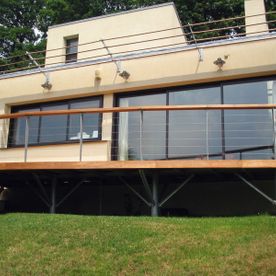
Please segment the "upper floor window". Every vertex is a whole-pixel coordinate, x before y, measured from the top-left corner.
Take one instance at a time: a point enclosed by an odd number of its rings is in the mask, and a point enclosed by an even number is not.
[[[77,61],[78,49],[78,37],[73,37],[75,38],[66,39],[66,55],[65,62],[68,63],[75,62]]]
[[[97,140],[101,139],[101,114],[97,113],[92,114],[88,113],[83,115],[82,124],[82,132],[80,127],[80,114],[41,116],[30,116],[28,120],[28,145],[47,144],[60,143],[78,141],[82,133],[82,140]],[[52,110],[66,110],[86,108],[97,108],[102,107],[102,99],[101,95],[96,97],[92,97],[73,100],[68,100],[49,103],[44,103],[27,106],[20,106],[12,109],[12,113],[21,112],[32,112]],[[9,136],[9,146],[20,146],[24,145],[26,136],[26,118],[19,118],[11,121]]]

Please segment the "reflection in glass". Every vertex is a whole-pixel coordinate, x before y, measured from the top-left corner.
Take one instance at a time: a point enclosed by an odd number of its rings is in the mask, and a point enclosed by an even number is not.
[[[48,143],[65,141],[66,140],[67,126],[67,115],[57,115],[53,116],[42,116],[41,118],[40,139],[39,143]],[[53,110],[64,110],[68,109],[68,105],[67,104],[63,104],[59,103],[61,104],[54,104],[44,107],[42,107],[42,111]]]
[[[85,139],[98,139],[99,137],[99,127],[100,115],[98,114],[83,114],[83,131],[82,138]],[[78,114],[76,115],[69,115],[69,140],[79,140],[80,138],[80,115]],[[70,103],[70,109],[92,108],[98,108],[100,105],[100,100],[90,99],[86,100],[78,101]]]
[[[169,118],[168,149],[168,158],[172,159],[177,158],[196,158],[205,159],[214,156],[219,156],[221,159],[222,151],[222,140],[221,117],[221,111],[215,111],[185,110],[183,111],[169,111]],[[211,88],[195,89],[189,90],[173,91],[169,93],[169,105],[186,105],[209,104],[221,104],[221,98],[220,87],[213,87]]]
[[[166,112],[148,112],[127,112],[120,113],[119,118],[119,152],[118,156],[119,160],[144,159],[142,160],[151,159],[165,159],[166,131]],[[124,97],[120,98],[119,103],[120,106],[136,106],[159,105],[166,105],[166,94],[155,94],[153,95],[148,95],[128,97]]]
[[[29,116],[29,140],[28,144],[51,143],[70,141],[80,139],[80,114],[76,115],[62,115],[40,116]],[[42,103],[35,106],[37,107],[16,107],[15,112],[24,112],[58,110],[89,108],[99,108],[101,104],[101,97],[94,97],[92,98],[88,98],[66,101],[51,103]],[[83,139],[99,139],[101,135],[100,130],[101,116],[98,114],[83,114]],[[25,135],[25,118],[19,118],[12,121],[11,127],[9,135],[10,139],[9,143],[11,146],[24,145]]]
[[[263,110],[228,110],[224,111],[225,139],[225,146],[227,153],[238,153],[230,159],[272,159],[273,135],[273,119],[271,110]],[[224,85],[224,103],[229,104],[266,104],[275,102],[273,94],[269,88],[271,81],[261,81],[255,82],[238,84]],[[265,146],[266,147],[271,149],[264,150]],[[229,155],[229,160],[231,156]]]
[[[24,145],[25,141],[25,137],[26,119],[25,117],[21,118],[20,118],[13,120],[13,128],[14,129],[10,130],[14,132],[9,135],[12,135],[11,144],[12,146],[17,145]],[[35,144],[38,142],[39,124],[39,117],[35,116],[30,116],[28,119],[29,134],[28,135],[28,144]],[[20,109],[20,112],[30,112],[39,111],[39,108],[23,108],[25,109]]]

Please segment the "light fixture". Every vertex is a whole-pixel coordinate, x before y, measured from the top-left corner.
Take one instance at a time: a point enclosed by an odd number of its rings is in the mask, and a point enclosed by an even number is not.
[[[216,59],[213,63],[219,67],[219,70],[222,70],[223,65],[226,63],[223,59],[219,57],[219,58]]]
[[[100,81],[102,78],[101,74],[101,70],[100,69],[96,69],[98,70],[95,70],[95,80]]]
[[[125,70],[121,72],[120,71],[119,76],[126,80],[128,80],[129,76],[130,78],[130,73],[129,73]]]
[[[46,78],[45,84],[44,82],[41,86],[45,89],[51,90],[50,89],[52,88],[52,84],[48,81],[50,80]]]

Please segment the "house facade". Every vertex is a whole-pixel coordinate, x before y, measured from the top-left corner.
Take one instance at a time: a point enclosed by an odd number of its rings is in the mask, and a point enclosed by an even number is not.
[[[275,159],[276,55],[276,42],[275,23],[265,11],[263,0],[245,0],[245,17],[192,24],[182,26],[173,3],[160,5],[53,26],[49,28],[46,52],[26,53],[24,61],[17,68],[6,67],[0,73],[0,185],[10,190],[9,200],[10,210],[75,212],[96,214],[209,215],[241,214],[274,211],[276,191],[274,178],[276,165]],[[211,24],[229,22],[221,28]],[[210,201],[203,196],[208,192]]]

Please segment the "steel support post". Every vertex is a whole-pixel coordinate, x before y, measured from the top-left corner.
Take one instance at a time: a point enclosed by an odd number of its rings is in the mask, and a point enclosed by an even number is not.
[[[205,128],[206,127],[205,132],[206,138],[205,136],[206,140],[206,159],[209,160],[209,110],[206,110],[206,124]]]
[[[276,169],[274,172],[274,188],[273,197],[276,202]],[[276,209],[276,204],[275,207]]]
[[[153,176],[152,187],[152,191],[153,203],[151,209],[151,216],[155,216],[155,217],[159,215],[159,209],[158,194],[158,190],[159,178],[157,173],[154,173]]]
[[[148,182],[147,178],[143,170],[139,170],[139,174],[142,182],[144,186],[149,199],[152,204],[153,202],[153,198],[149,183]]]
[[[102,215],[103,211],[103,183],[104,182],[100,181],[99,188],[99,215]]]
[[[24,162],[27,162],[28,147],[29,139],[29,118],[28,115],[25,119],[25,131],[24,146]]]
[[[80,163],[82,160],[83,142],[83,115],[81,112],[80,117],[80,143],[79,158]]]
[[[54,178],[51,185],[51,198],[50,213],[52,214],[56,213],[56,189],[57,179],[55,176]]]
[[[140,160],[143,160],[143,148],[142,150],[143,144],[143,112],[141,109],[140,114],[140,118],[139,122],[140,120],[139,127],[139,148]]]

